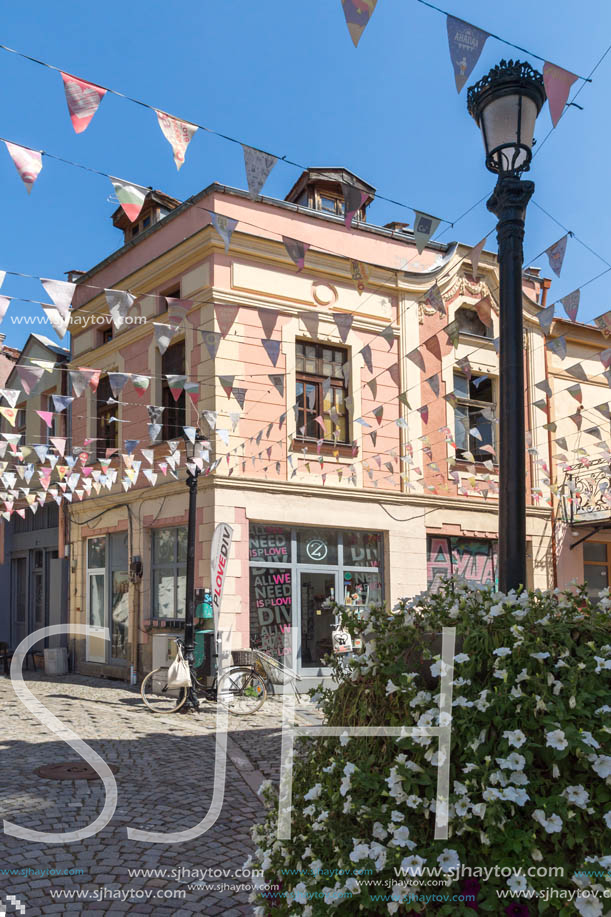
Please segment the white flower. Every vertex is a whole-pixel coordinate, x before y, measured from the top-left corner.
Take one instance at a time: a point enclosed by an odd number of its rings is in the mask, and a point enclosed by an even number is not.
[[[611,670],[611,659],[604,659],[601,657],[595,656],[594,658],[597,664],[597,667],[595,671],[596,674],[600,673],[603,670]]]
[[[374,841],[370,846],[369,856],[373,860],[377,870],[379,871],[383,869],[385,865],[387,856],[387,852],[383,845]]]
[[[313,815],[315,811],[315,809],[314,805],[309,805],[308,807],[304,808],[303,813],[304,816],[309,817]]]
[[[396,810],[391,811],[391,821],[395,823],[403,822],[404,818],[404,814]]]
[[[443,749],[439,751],[434,753],[433,753],[430,759],[431,766],[436,767],[441,767],[445,762],[446,758],[446,754]]]
[[[595,740],[590,732],[583,730],[580,735],[581,740],[587,745],[596,749],[600,748],[600,744]]]
[[[456,814],[460,817],[465,817],[468,813],[470,808],[470,804],[468,799],[460,798],[455,804],[455,810]]]
[[[483,803],[477,803],[472,806],[472,811],[474,815],[480,818],[480,819],[484,817],[486,809],[486,805]]]
[[[521,892],[526,890],[527,885],[526,878],[522,875],[513,874],[507,881],[507,884],[512,891],[517,892]]]
[[[401,863],[401,869],[405,871],[409,875],[414,876],[421,875],[423,871],[421,867],[426,863],[426,859],[416,855],[411,855],[403,859]]]
[[[340,737],[340,744],[343,746],[347,745],[348,741],[350,740],[350,736],[345,733],[343,733]]]
[[[419,691],[415,696],[410,702],[411,707],[424,705],[430,702],[432,695],[427,691]]]
[[[405,801],[406,805],[411,808],[416,808],[420,805],[421,801],[420,797],[414,794],[410,794]]]
[[[566,796],[568,802],[581,808],[585,808],[589,801],[589,792],[581,785],[574,785],[566,787],[562,794]]]
[[[373,836],[379,840],[384,840],[388,833],[380,822],[375,822],[373,826],[372,831]]]
[[[597,775],[604,779],[611,776],[611,757],[603,755],[591,755],[588,759],[592,765],[593,769]]]
[[[447,675],[449,672],[449,667],[441,660],[434,662],[430,667],[430,671],[432,676],[434,677]]]
[[[444,872],[448,872],[459,869],[460,861],[456,850],[445,848],[437,858],[437,861],[439,865]]]
[[[304,882],[299,882],[293,890],[295,903],[306,904],[307,900],[307,890]]]
[[[399,846],[401,847],[408,846],[409,842],[409,828],[403,825],[395,830],[392,841],[390,843],[394,846]]]
[[[453,706],[466,707],[470,707],[474,706],[474,702],[468,700],[462,696],[458,696],[453,702]]]
[[[314,800],[320,797],[322,790],[321,784],[317,784],[311,788],[304,796],[304,800],[311,801],[309,800]]]
[[[530,656],[535,659],[542,661],[550,657],[550,653],[548,652],[541,652],[537,653],[531,653]]]
[[[524,786],[529,784],[529,780],[525,773],[521,771],[514,771],[510,776],[510,782],[514,784],[520,786]]]
[[[512,752],[506,760],[507,766],[510,770],[522,771],[526,762],[525,758],[521,755],[516,752]]]
[[[350,860],[355,863],[361,860],[369,857],[370,850],[369,845],[360,842],[353,838],[353,843],[354,847],[349,856]]]
[[[482,794],[482,798],[487,802],[492,802],[500,798],[500,793],[497,789],[492,787],[488,787]]]
[[[552,814],[546,821],[544,827],[547,833],[559,833],[562,829],[563,822],[561,818],[557,814]]]
[[[467,795],[468,791],[466,786],[458,781],[455,780],[453,785],[454,787],[454,792],[459,795]]]
[[[611,810],[609,810],[603,817],[603,819],[605,823],[607,828],[611,829]]]
[[[564,733],[560,728],[546,733],[546,746],[551,747],[557,750],[563,750],[569,745]]]
[[[502,790],[502,798],[520,805],[524,805],[530,798],[524,789],[508,786]]]
[[[593,896],[585,897],[578,895],[574,902],[576,910],[584,917],[600,917],[603,913],[603,909],[599,899]]]
[[[493,655],[499,657],[503,657],[511,654],[512,650],[507,647],[501,647],[493,650]]]
[[[459,664],[465,662],[469,661],[470,659],[469,655],[464,653],[457,654],[459,655],[454,656],[454,662],[459,663]]]
[[[503,734],[503,738],[507,739],[510,745],[519,748],[523,745],[526,740],[526,736],[521,730],[517,729],[512,731],[505,731]]]
[[[345,766],[343,771],[346,776],[349,776],[357,770],[356,765],[350,762],[347,762]]]
[[[611,713],[611,706],[607,705],[604,705],[599,708],[594,712],[598,715],[602,715]]]
[[[488,688],[481,691],[477,701],[475,701],[475,706],[480,712],[484,712],[490,706],[490,702],[486,699],[489,692]]]
[[[257,792],[259,796],[260,795],[261,795],[272,787],[272,782],[269,780],[264,780],[261,784]]]
[[[538,848],[532,848],[531,853],[532,859],[536,861],[537,862],[541,862],[543,858],[543,854],[541,852]]]
[[[389,679],[386,686],[386,694],[389,695],[394,692],[400,690],[399,686],[394,684],[391,679]]]

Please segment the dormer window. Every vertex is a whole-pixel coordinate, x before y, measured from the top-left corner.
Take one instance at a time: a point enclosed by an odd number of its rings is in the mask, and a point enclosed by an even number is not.
[[[344,215],[344,200],[331,196],[321,194],[319,200],[319,207],[317,208],[324,212],[331,213],[337,215]]]
[[[334,167],[327,168],[312,168],[304,171],[287,196],[286,201],[326,214],[343,217],[345,212],[344,195],[343,189],[345,185],[350,185],[364,192],[366,197],[362,207],[355,215],[356,219],[362,221],[366,220],[366,212],[367,208],[375,196],[375,188],[364,181],[347,169]]]
[[[138,220],[132,223],[120,206],[113,214],[113,224],[123,230],[125,242],[131,241],[160,221],[180,205],[179,201],[159,191],[150,191],[146,198]]]

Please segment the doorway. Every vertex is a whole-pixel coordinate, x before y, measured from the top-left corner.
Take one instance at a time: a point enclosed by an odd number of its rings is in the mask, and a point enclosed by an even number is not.
[[[322,571],[318,569],[307,570],[300,569],[299,573],[300,629],[301,646],[298,655],[301,670],[306,674],[317,674],[323,669],[327,669],[322,658],[332,653],[332,626],[335,618],[332,608],[337,596],[337,573],[333,571]]]

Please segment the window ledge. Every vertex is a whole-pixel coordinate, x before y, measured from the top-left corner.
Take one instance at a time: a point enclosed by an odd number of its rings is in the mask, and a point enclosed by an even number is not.
[[[493,461],[494,470],[491,472],[485,467],[482,460],[477,460],[474,462],[461,458],[456,458],[454,461],[454,465],[459,467],[458,470],[465,470],[459,466],[474,465],[476,470],[475,473],[498,473],[499,465],[497,461]]]
[[[309,455],[318,455],[333,456],[334,452],[338,452],[338,457],[349,458],[353,457],[353,452],[352,445],[347,443],[339,443],[335,444],[330,441],[324,441],[318,447],[318,441],[314,440],[297,437],[293,439],[291,447],[292,451],[303,453],[304,448]],[[358,456],[358,450],[354,456]]]

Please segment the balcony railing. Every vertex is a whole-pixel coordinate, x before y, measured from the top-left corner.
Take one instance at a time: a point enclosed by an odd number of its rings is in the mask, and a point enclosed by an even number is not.
[[[591,460],[584,466],[574,468],[566,474],[563,484],[561,502],[564,522],[570,524],[611,522],[611,464],[607,458]]]

